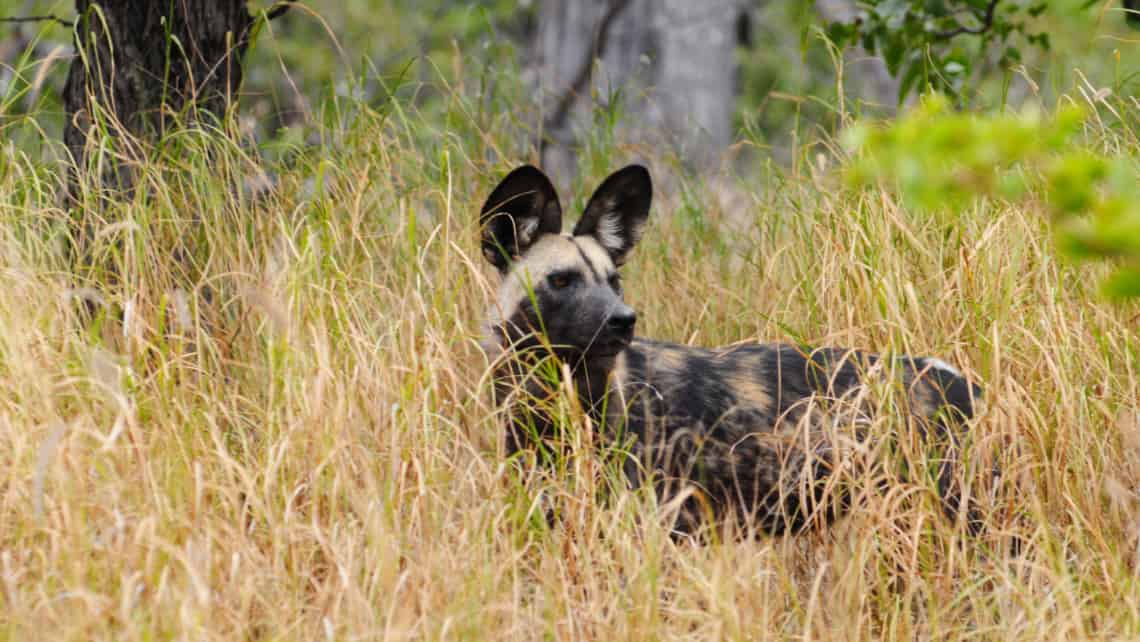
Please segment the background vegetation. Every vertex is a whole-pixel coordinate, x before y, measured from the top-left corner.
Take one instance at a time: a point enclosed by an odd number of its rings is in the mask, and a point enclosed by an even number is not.
[[[986,387],[986,409],[973,426],[965,473],[987,512],[988,534],[970,539],[942,520],[929,488],[915,483],[881,494],[872,480],[855,482],[856,508],[832,530],[807,536],[700,544],[670,540],[651,497],[631,492],[596,501],[608,481],[591,451],[591,427],[579,416],[565,469],[549,476],[519,469],[501,457],[502,420],[491,405],[480,324],[496,280],[477,252],[476,208],[506,169],[535,157],[536,101],[527,86],[523,34],[535,9],[523,3],[356,2],[294,10],[262,31],[248,57],[245,93],[232,122],[192,125],[159,141],[106,147],[137,169],[140,187],[125,199],[107,200],[85,182],[76,208],[63,208],[59,92],[68,32],[59,26],[22,27],[28,43],[0,72],[0,635],[9,639],[648,639],[863,638],[1120,639],[1140,632],[1140,351],[1137,304],[1102,299],[1101,283],[1125,263],[1071,263],[1053,243],[1053,219],[1066,207],[1050,164],[1066,153],[1136,170],[1139,157],[1136,41],[1105,6],[1059,1],[1032,26],[1051,35],[1051,50],[1025,49],[1020,68],[998,68],[963,86],[974,125],[922,111],[881,134],[839,140],[862,106],[840,101],[844,77],[805,13],[777,2],[759,8],[752,48],[743,50],[735,162],[694,173],[672,151],[622,139],[618,105],[581,142],[574,204],[608,172],[634,157],[649,161],[659,188],[649,229],[624,274],[645,335],[697,345],[750,341],[798,341],[940,356]],[[1081,108],[1062,143],[1027,154],[992,154],[1019,131],[1052,132],[1057,105]],[[546,501],[563,506],[564,522],[550,529],[537,508]],[[911,186],[933,186],[954,196],[915,201]],[[905,432],[889,415],[871,429],[884,438]],[[1117,184],[1083,179],[1099,203]],[[1005,473],[996,483],[982,473],[995,458]],[[64,13],[68,3],[32,3],[27,7]],[[1085,202],[1071,216],[1097,215]]]

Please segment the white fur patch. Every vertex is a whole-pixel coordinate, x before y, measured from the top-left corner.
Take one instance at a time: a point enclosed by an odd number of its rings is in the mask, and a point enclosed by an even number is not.
[[[957,369],[944,361],[940,359],[932,357],[928,357],[924,359],[927,364],[936,369],[944,371],[956,376],[962,376],[961,372]]]
[[[599,217],[596,229],[596,236],[599,242],[603,247],[612,252],[618,251],[623,247],[624,241],[621,235],[621,221],[619,215],[613,212],[607,212]]]
[[[517,232],[518,246],[522,248],[530,244],[539,226],[540,222],[537,217],[530,217],[522,221],[519,225]]]

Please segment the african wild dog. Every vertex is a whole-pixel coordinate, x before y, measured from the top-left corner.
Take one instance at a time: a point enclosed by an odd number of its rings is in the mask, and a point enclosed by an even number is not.
[[[960,503],[952,469],[962,421],[971,417],[980,391],[949,365],[932,358],[884,358],[874,354],[833,348],[809,351],[786,345],[740,345],[712,350],[635,338],[636,313],[624,303],[618,269],[640,237],[649,213],[652,189],[648,170],[635,164],[610,175],[595,192],[571,234],[562,234],[562,208],[550,180],[534,166],[517,167],[492,192],[481,211],[482,251],[504,276],[488,324],[487,348],[495,353],[498,397],[513,399],[506,446],[511,454],[553,437],[554,421],[533,402],[554,392],[535,373],[536,360],[553,355],[570,372],[580,403],[611,445],[626,448],[629,455],[623,467],[630,484],[652,483],[662,500],[679,506],[676,528],[681,532],[692,530],[711,510],[715,518],[731,515],[772,534],[793,531],[831,518],[848,503],[843,492],[828,487],[844,444],[859,444],[873,409],[865,394],[868,381],[900,382],[906,392],[900,405],[908,407],[922,435],[946,450],[936,473],[944,509],[953,519]],[[965,521],[972,532],[981,528],[977,512],[971,507]]]

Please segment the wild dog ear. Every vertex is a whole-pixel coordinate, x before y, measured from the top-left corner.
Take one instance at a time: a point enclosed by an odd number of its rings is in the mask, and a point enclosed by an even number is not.
[[[530,165],[524,165],[510,172],[491,193],[482,208],[480,218],[482,251],[487,260],[503,271],[507,270],[511,260],[519,258],[533,242],[543,234],[556,234],[561,232],[562,212],[556,191],[547,176],[540,170]]]
[[[652,184],[648,170],[640,165],[630,165],[610,175],[598,188],[588,202],[583,215],[574,228],[573,235],[591,235],[607,250],[616,265],[621,265],[630,251],[640,238],[648,217],[652,196]]]

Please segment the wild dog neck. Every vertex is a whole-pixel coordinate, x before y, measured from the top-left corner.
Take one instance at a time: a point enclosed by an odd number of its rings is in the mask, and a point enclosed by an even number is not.
[[[613,377],[620,369],[619,365],[624,362],[628,347],[616,355],[581,361],[576,369],[571,369],[575,387],[583,407],[589,409],[596,408],[603,400],[610,389]]]

